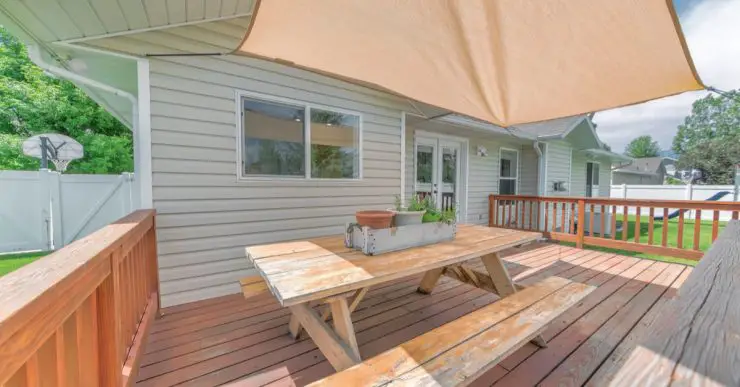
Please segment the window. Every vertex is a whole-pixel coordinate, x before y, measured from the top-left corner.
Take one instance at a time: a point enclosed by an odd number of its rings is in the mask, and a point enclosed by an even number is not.
[[[499,194],[504,195],[515,195],[517,190],[518,168],[518,152],[513,150],[501,149],[500,154],[500,164],[499,187]]]
[[[344,114],[318,109],[311,109],[311,177],[318,178],[339,178],[354,179],[359,178],[359,117],[355,115]]]
[[[299,103],[291,103],[277,102],[248,97],[241,97],[242,116],[241,147],[242,176],[251,177],[267,176],[271,177],[337,179],[359,179],[361,175],[361,151],[360,136],[361,116],[353,114],[343,113]]]
[[[598,191],[599,181],[599,163],[591,162],[587,162],[586,190],[586,197],[595,197],[599,195]]]

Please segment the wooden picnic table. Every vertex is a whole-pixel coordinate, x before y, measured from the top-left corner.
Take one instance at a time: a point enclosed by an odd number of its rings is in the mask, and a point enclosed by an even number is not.
[[[506,249],[532,242],[541,237],[541,233],[471,225],[459,225],[455,240],[371,256],[344,246],[344,236],[325,237],[304,241],[255,246],[246,249],[248,259],[253,263],[272,293],[282,305],[290,308],[292,314],[289,326],[290,333],[295,339],[304,328],[334,368],[339,371],[361,362],[360,355],[350,315],[360,302],[371,286],[425,272],[418,291],[429,294],[442,274],[498,294],[502,298],[517,291],[498,253]],[[462,264],[473,259],[481,259],[487,272],[483,274],[474,272]],[[325,303],[329,305],[320,316],[313,308],[318,303]],[[335,321],[332,328],[326,322],[330,316]]]

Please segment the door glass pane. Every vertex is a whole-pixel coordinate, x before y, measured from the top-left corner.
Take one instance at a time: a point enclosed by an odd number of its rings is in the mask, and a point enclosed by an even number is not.
[[[443,211],[447,210],[451,210],[455,208],[456,196],[455,192],[458,174],[458,148],[442,147],[442,192],[440,206]]]
[[[434,181],[434,166],[435,148],[430,145],[426,145],[418,144],[416,150],[416,181],[415,194],[422,198],[423,198],[432,193],[432,188]]]
[[[244,98],[243,103],[243,167],[245,175],[262,175],[305,176],[304,108]]]

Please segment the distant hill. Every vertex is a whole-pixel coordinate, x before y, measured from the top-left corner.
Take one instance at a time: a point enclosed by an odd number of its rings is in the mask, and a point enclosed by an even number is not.
[[[679,155],[673,151],[671,150],[663,150],[658,153],[658,155],[661,157],[665,157],[675,159],[677,160],[679,157]]]

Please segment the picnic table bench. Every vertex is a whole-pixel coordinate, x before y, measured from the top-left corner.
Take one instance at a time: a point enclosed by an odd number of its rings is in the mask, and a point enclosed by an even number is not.
[[[539,335],[546,325],[591,291],[591,287],[559,278],[549,278],[526,289],[513,283],[498,252],[535,241],[540,237],[540,233],[469,225],[459,225],[456,240],[373,256],[369,256],[344,246],[344,238],[340,236],[251,247],[247,248],[247,255],[261,275],[242,280],[245,297],[269,290],[282,305],[290,308],[292,316],[289,325],[290,334],[296,338],[304,328],[336,371],[343,371],[318,383],[336,385],[370,385],[398,380],[443,380],[442,385],[455,385],[471,380],[529,341],[544,346],[545,342]],[[445,275],[497,294],[501,300],[434,330],[363,363],[356,340],[351,315],[371,286],[424,272],[419,288],[421,293],[431,293],[440,276]],[[482,261],[486,273],[469,268],[465,263],[478,258]],[[315,309],[318,304],[329,304],[322,312]],[[332,317],[333,327],[326,322]]]

